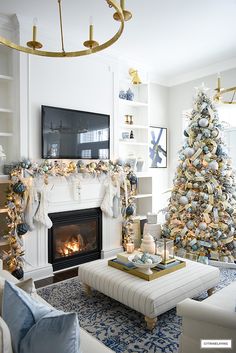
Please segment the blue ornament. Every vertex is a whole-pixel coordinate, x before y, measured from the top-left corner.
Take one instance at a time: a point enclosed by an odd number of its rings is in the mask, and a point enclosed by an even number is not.
[[[134,207],[131,205],[129,205],[126,209],[126,216],[132,216],[134,213]]]
[[[16,193],[20,194],[24,193],[25,189],[26,191],[26,186],[21,182],[17,182],[17,183],[13,185],[13,191]]]
[[[20,236],[25,234],[29,231],[29,227],[27,223],[19,223],[17,226],[17,234]]]
[[[198,246],[199,245],[195,244],[193,245],[192,246],[192,250],[194,251],[198,250]]]
[[[20,267],[16,269],[12,272],[11,273],[13,276],[19,280],[23,278],[24,274],[24,272],[22,268]]]
[[[133,101],[134,97],[134,93],[132,92],[130,88],[129,88],[126,93],[126,99],[130,101]]]

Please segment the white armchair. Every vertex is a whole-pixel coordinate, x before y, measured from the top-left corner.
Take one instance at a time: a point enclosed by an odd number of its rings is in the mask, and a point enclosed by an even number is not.
[[[236,314],[235,310],[236,302],[236,281],[201,302],[190,299],[186,299],[177,305],[177,314],[183,317],[182,329],[182,333],[180,337],[180,344],[179,353],[199,353],[203,351],[200,347],[201,339],[231,339],[233,350],[236,346]],[[227,351],[233,352],[232,350],[215,348],[213,353],[227,353]]]

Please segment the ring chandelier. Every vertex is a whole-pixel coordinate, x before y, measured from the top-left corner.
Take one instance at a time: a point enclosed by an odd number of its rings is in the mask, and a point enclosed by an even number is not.
[[[65,51],[64,40],[63,26],[62,13],[62,5],[61,7],[62,0],[57,0],[58,2],[59,17],[60,23],[61,47],[61,51],[45,51],[40,49],[44,46],[39,42],[37,40],[37,27],[35,22],[33,28],[33,33],[32,40],[27,42],[27,46],[22,46],[15,43],[1,36],[0,37],[0,43],[15,50],[29,54],[47,57],[74,57],[83,56],[98,52],[103,50],[107,48],[116,42],[120,37],[124,29],[125,21],[132,19],[132,13],[125,9],[125,0],[120,0],[120,4],[115,0],[105,0],[109,7],[115,10],[113,17],[116,21],[120,22],[119,28],[115,35],[105,42],[100,45],[94,38],[94,30],[93,25],[94,24],[90,23],[89,28],[89,39],[82,44],[87,48],[85,50],[71,51],[67,52]]]

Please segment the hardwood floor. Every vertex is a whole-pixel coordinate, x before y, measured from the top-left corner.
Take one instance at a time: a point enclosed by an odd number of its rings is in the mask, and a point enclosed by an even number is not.
[[[50,277],[40,280],[34,282],[37,289],[45,286],[59,282],[70,278],[76,277],[78,274],[78,267],[75,268],[71,269],[70,269],[60,272],[55,273],[54,276]]]

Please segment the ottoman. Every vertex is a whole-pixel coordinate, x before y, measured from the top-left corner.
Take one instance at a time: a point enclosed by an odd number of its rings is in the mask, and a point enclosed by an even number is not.
[[[84,284],[88,293],[91,293],[91,287],[102,293],[139,312],[145,316],[145,320],[149,329],[153,329],[159,315],[173,308],[181,301],[187,298],[192,298],[198,295],[203,291],[207,290],[209,295],[212,293],[214,286],[218,283],[220,272],[218,268],[184,259],[180,259],[186,261],[186,267],[173,272],[151,281],[147,281],[115,268],[108,266],[108,260],[98,260],[83,264],[79,266],[79,278]]]

